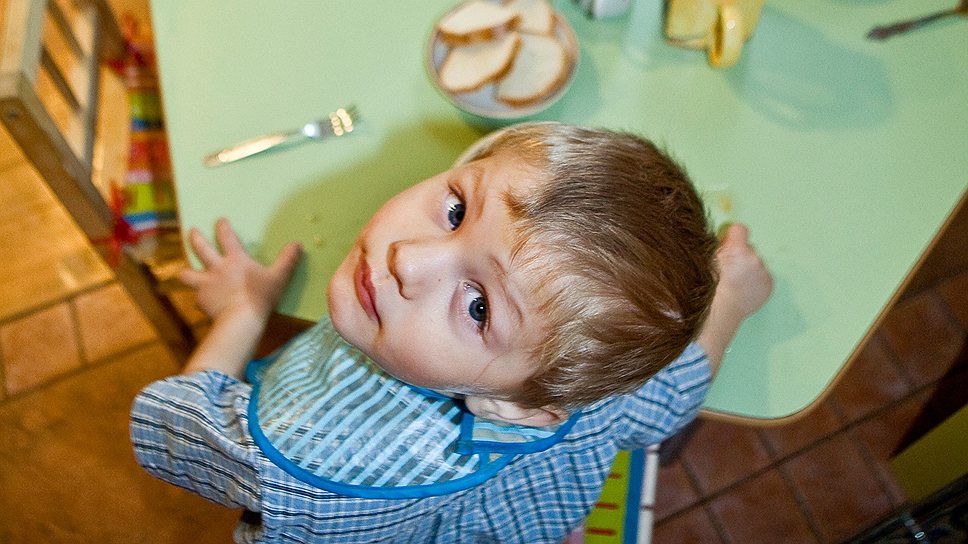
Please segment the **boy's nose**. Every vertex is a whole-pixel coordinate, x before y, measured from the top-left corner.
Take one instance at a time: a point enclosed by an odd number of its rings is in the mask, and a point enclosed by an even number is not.
[[[442,282],[452,266],[453,252],[448,250],[447,244],[441,241],[429,239],[419,239],[417,240],[402,240],[391,243],[388,250],[388,266],[391,274],[397,282],[401,295],[405,298],[410,299],[417,295],[422,288]]]

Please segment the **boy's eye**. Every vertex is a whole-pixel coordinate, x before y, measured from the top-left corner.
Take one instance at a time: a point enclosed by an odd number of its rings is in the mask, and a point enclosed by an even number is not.
[[[487,320],[487,303],[484,295],[479,290],[472,286],[465,284],[464,287],[463,304],[465,305],[468,316],[472,319],[479,328],[483,328]]]
[[[465,212],[465,203],[453,193],[446,198],[446,208],[447,220],[452,230],[456,230],[459,227],[463,220]]]

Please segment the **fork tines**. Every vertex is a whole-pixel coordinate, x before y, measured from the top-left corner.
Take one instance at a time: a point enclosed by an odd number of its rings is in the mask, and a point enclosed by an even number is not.
[[[355,105],[351,105],[346,108],[340,108],[330,114],[330,121],[333,134],[337,136],[341,136],[345,133],[353,132],[353,122],[359,118],[357,109]]]

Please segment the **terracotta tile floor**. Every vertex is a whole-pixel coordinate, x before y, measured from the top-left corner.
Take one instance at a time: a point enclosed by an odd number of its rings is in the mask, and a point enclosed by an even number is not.
[[[146,383],[178,370],[150,327],[5,134],[0,138],[0,295],[0,543],[229,542],[235,514],[150,478],[135,465],[127,438],[127,411],[133,395]],[[951,228],[853,366],[820,407],[797,423],[777,428],[750,428],[709,421],[696,422],[684,450],[661,469],[655,543],[842,542],[904,506],[905,496],[885,464],[910,431],[927,428],[964,401],[968,371],[963,362],[968,321],[968,219],[961,219]],[[126,154],[126,139],[118,137],[103,142],[104,163]],[[115,9],[147,18],[146,0],[116,0]],[[115,93],[114,125],[124,127],[124,99]]]
[[[888,467],[888,460],[903,447],[968,401],[968,253],[965,242],[968,231],[968,209],[962,209],[861,353],[822,404],[794,423],[778,427],[752,428],[699,419],[688,431],[689,439],[678,455],[660,469],[654,541],[660,544],[694,542],[729,543],[784,542],[825,543],[846,542],[910,506],[904,492]]]

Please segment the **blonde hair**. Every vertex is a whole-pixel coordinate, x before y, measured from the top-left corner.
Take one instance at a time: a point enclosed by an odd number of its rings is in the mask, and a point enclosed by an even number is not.
[[[633,391],[677,357],[697,334],[706,316],[716,284],[714,258],[717,242],[708,224],[701,199],[683,170],[653,144],[632,134],[552,123],[529,123],[503,130],[469,160],[501,154],[539,168],[548,180],[526,194],[504,195],[514,222],[513,262],[527,271],[537,289],[532,294],[548,327],[547,339],[532,352],[538,371],[526,382],[517,402],[528,407],[553,406],[566,409],[580,408],[608,396]]]

